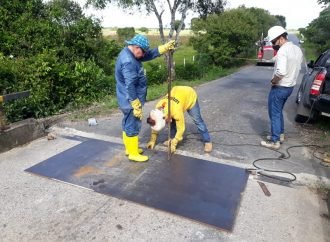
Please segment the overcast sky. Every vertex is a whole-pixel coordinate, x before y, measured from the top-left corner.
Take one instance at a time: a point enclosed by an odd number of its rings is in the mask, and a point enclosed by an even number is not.
[[[306,27],[311,21],[319,16],[320,11],[322,11],[322,6],[317,4],[317,0],[272,0],[274,1],[266,0],[227,0],[226,9],[235,8],[243,4],[247,7],[256,7],[266,9],[273,15],[281,15],[285,16],[287,24],[287,29],[297,29],[301,27]],[[103,20],[102,21],[102,27],[141,27],[158,28],[158,23],[157,18],[153,14],[147,17],[145,12],[137,12],[132,15],[126,13],[119,9],[109,5],[106,9],[97,11],[89,9],[85,11],[88,15],[92,14]],[[169,18],[166,13],[164,16],[164,24],[167,26],[169,22]],[[190,19],[193,17],[190,13],[187,17],[186,25],[190,23]],[[79,3],[85,2],[85,0],[75,0]]]

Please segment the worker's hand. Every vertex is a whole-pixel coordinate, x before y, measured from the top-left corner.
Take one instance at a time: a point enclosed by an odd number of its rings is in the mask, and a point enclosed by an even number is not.
[[[136,99],[132,101],[131,100],[131,105],[133,109],[133,115],[141,120],[142,120],[142,105],[139,99],[138,98]]]
[[[166,53],[171,50],[174,50],[175,46],[175,40],[172,40],[168,42],[163,45],[158,46],[158,50],[160,54],[162,54]]]
[[[176,150],[177,145],[179,141],[177,139],[173,138],[171,141],[171,153],[174,153]]]
[[[280,77],[276,75],[274,75],[273,79],[271,81],[272,86],[274,86],[278,85],[280,81],[283,77],[282,76]]]
[[[276,84],[273,79],[270,81],[271,85],[276,85]]]
[[[150,149],[154,149],[156,142],[158,134],[159,133],[153,132],[152,131],[150,139],[147,145],[147,148]]]
[[[170,144],[171,142],[171,148],[170,146],[171,153],[174,153],[176,150],[177,145],[179,141],[175,138],[172,138]],[[165,141],[164,144],[168,146],[169,146],[169,141]]]

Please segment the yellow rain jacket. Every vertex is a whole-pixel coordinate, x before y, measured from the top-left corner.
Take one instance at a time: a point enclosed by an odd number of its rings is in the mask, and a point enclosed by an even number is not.
[[[175,137],[180,142],[183,138],[183,134],[185,130],[184,112],[191,109],[196,103],[197,99],[197,94],[193,88],[186,86],[176,86],[171,89],[171,117],[176,123],[176,127],[177,131]],[[164,116],[168,118],[168,94],[157,103],[156,108],[164,108]]]

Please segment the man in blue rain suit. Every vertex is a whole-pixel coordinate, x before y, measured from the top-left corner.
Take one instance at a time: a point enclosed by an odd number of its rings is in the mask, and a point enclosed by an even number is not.
[[[149,41],[145,36],[138,34],[128,41],[126,41],[127,46],[121,51],[117,59],[115,68],[116,88],[117,99],[120,108],[124,116],[122,122],[122,129],[123,141],[129,160],[136,162],[144,162],[148,160],[148,156],[142,155],[143,150],[139,148],[139,142],[138,135],[141,129],[142,107],[146,101],[147,89],[147,81],[142,63],[142,62],[151,60],[173,49],[175,45],[175,41],[170,41],[153,49],[149,49],[150,46]]]

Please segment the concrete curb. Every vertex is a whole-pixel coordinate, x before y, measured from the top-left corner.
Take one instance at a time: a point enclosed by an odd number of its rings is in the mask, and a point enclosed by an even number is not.
[[[24,120],[14,123],[10,124],[10,128],[0,132],[0,153],[7,151],[11,149],[19,146],[24,145],[34,140],[44,136],[47,134],[46,129],[55,123],[60,121],[68,115],[65,114],[37,120],[32,118]]]
[[[35,119],[29,119],[14,123],[11,124],[9,129],[5,130],[0,133],[0,153],[7,151],[18,146],[23,145],[45,135],[45,131],[44,127],[43,122],[39,122]]]

